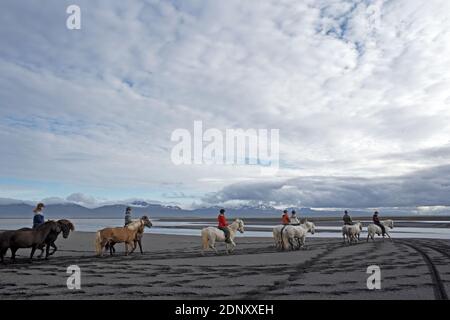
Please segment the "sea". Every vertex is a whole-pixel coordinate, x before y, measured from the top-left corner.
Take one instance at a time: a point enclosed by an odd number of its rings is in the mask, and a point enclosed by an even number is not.
[[[395,222],[395,227],[389,231],[393,238],[417,238],[440,239],[450,239],[450,228],[447,227],[450,221],[416,221],[408,220]],[[201,221],[172,221],[152,219],[153,228],[146,228],[145,233],[152,234],[182,235],[189,236],[200,236],[201,228],[208,226],[212,226],[211,222]],[[123,226],[123,219],[103,219],[82,218],[78,219],[70,219],[75,225],[76,231],[87,232],[93,232],[108,227]],[[272,237],[272,230],[275,225],[263,224],[245,224],[245,233],[237,235],[241,237]],[[315,238],[338,238],[342,237],[340,226],[332,225],[327,225],[326,221],[316,223],[315,234],[309,236]],[[24,227],[31,227],[31,219],[11,219],[0,218],[0,230],[15,230]],[[363,238],[367,235],[366,228],[370,221],[362,221],[364,227],[361,236]],[[402,226],[402,224],[410,223],[414,222],[415,227],[406,226]]]

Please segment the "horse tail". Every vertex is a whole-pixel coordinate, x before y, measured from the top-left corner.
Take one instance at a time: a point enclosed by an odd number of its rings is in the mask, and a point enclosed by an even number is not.
[[[288,235],[285,231],[286,226],[284,226],[281,231],[280,234],[282,248],[285,250],[288,250],[290,246],[289,237],[289,233]]]
[[[95,244],[95,248],[97,256],[102,254],[102,238],[101,233],[102,232],[98,231],[96,233]]]
[[[203,250],[204,250],[208,249],[209,243],[209,238],[208,233],[206,229],[204,229],[201,234],[202,238],[202,246]]]

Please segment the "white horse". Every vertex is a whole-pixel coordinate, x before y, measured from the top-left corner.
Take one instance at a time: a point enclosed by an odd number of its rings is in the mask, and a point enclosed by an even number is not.
[[[202,241],[202,254],[204,254],[206,249],[210,248],[214,250],[217,255],[219,253],[215,247],[215,242],[225,242],[225,233],[221,230],[216,227],[207,227],[202,229],[201,233]],[[234,241],[237,231],[244,234],[244,223],[242,219],[237,219],[228,226],[230,233],[230,243],[226,243],[226,253],[232,253],[236,245]]]
[[[376,234],[380,236],[382,235],[382,228],[374,224],[370,224],[368,227],[368,231],[367,242],[369,241],[369,236],[374,242],[374,235]],[[383,224],[385,228],[385,233],[388,237],[391,241],[392,240],[389,234],[388,229],[393,229],[394,225],[394,221],[392,220],[384,220],[380,223]],[[383,238],[384,240],[384,236],[383,234]]]
[[[352,225],[344,225],[342,228],[343,241],[346,243],[346,236],[347,238],[348,242],[350,245],[353,241],[358,242],[359,238],[359,236],[362,230],[362,226],[361,222],[357,221]]]
[[[315,225],[311,222],[306,221],[302,224],[297,226],[291,225],[287,225],[284,229],[282,235],[283,249],[288,250],[289,248],[292,250],[303,248],[304,246],[307,233],[310,232],[311,234],[315,234]],[[297,249],[296,247],[294,241],[297,241]]]
[[[275,243],[275,246],[276,248],[281,250],[283,247],[283,243],[281,234],[282,230],[288,225],[278,225],[273,228],[273,235]]]
[[[283,243],[282,234],[282,230],[288,225],[278,225],[273,228],[273,236],[275,243],[275,247],[280,250],[283,249]],[[290,220],[290,225],[300,225],[300,220],[297,218],[299,217],[291,217]]]

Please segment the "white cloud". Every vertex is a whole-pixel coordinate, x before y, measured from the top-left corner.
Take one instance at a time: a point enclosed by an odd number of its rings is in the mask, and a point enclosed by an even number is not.
[[[65,2],[47,1],[45,5],[5,0],[1,10],[0,49],[0,176],[39,181],[56,181],[80,190],[84,188],[138,189],[140,193],[159,192],[161,199],[175,191],[187,194],[200,194],[218,190],[237,180],[261,181],[257,167],[175,166],[170,162],[170,133],[177,128],[191,128],[194,120],[202,120],[206,127],[229,128],[280,128],[282,167],[274,181],[307,176],[344,176],[357,178],[404,175],[443,164],[449,156],[433,160],[421,155],[428,149],[447,147],[450,130],[450,79],[445,71],[450,69],[450,2],[444,0],[350,1],[181,1],[136,1],[126,4],[121,1],[78,1],[82,11],[82,31],[65,30]],[[297,189],[269,195],[288,203],[299,197]]]

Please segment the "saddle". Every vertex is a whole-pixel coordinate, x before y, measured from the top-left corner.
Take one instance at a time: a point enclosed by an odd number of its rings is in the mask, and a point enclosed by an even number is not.
[[[226,240],[226,234],[225,231],[224,231],[221,229],[217,227],[215,228],[222,232]],[[225,241],[228,243],[231,243],[231,239],[227,240],[229,241]]]

